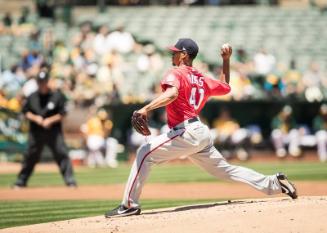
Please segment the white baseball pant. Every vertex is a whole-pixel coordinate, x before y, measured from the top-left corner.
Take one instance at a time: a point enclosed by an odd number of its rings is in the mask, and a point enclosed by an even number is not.
[[[168,133],[162,134],[154,138],[148,143],[144,144],[139,148],[126,185],[122,204],[128,207],[139,207],[139,200],[143,186],[149,174],[151,168],[153,164],[159,164],[186,155],[193,162],[205,170],[213,176],[227,180],[239,181],[250,185],[256,189],[269,195],[282,193],[281,188],[276,175],[266,176],[250,169],[229,164],[213,145],[213,141],[210,136],[210,129],[199,121],[191,123],[184,121],[169,131]]]

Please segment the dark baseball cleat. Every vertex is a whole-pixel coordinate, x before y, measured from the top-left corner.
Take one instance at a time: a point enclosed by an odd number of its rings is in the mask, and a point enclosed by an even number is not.
[[[13,189],[17,190],[26,188],[28,186],[26,184],[18,182],[14,183],[11,187]]]
[[[65,185],[69,188],[76,189],[78,187],[76,183],[69,183]]]
[[[112,210],[105,213],[105,217],[107,218],[123,216],[139,215],[141,213],[141,209],[139,208],[128,208],[123,205],[119,205],[118,207]]]
[[[293,199],[297,199],[298,195],[297,196],[297,191],[294,185],[290,182],[285,174],[280,172],[281,173],[277,173],[276,176],[281,186],[282,192],[283,193],[289,196]]]

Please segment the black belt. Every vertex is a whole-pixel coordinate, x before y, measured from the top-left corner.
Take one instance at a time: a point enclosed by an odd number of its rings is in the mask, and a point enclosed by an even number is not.
[[[185,121],[190,124],[191,123],[198,121],[199,121],[198,117],[194,117]],[[182,128],[174,127],[173,126],[173,130],[177,130]]]
[[[188,123],[192,123],[198,121],[199,121],[198,117],[194,117],[192,118],[187,120]]]

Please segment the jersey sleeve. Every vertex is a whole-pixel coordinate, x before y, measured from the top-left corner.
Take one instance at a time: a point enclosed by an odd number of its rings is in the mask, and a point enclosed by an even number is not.
[[[164,77],[160,84],[161,84],[162,91],[163,90],[167,90],[165,89],[169,86],[173,86],[177,88],[178,90],[180,87],[180,78],[178,74],[178,73],[173,70],[171,71],[169,71]]]
[[[207,78],[207,85],[211,96],[216,96],[228,94],[231,90],[231,89],[230,85],[226,83],[219,80],[214,79],[210,78]]]

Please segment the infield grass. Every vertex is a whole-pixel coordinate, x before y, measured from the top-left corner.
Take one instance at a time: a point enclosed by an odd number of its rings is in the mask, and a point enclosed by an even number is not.
[[[55,221],[72,219],[76,218],[87,217],[102,215],[107,211],[119,206],[120,201],[116,200],[90,200],[86,201],[76,200],[72,201],[68,201],[0,201],[0,229],[9,227],[42,223]],[[146,200],[142,200],[142,210],[172,207],[186,205],[217,202],[222,200]]]
[[[281,171],[287,174],[290,179],[295,180],[327,181],[327,164],[316,162],[278,162],[256,163],[247,162],[245,163],[235,164],[250,168],[267,175],[274,174],[277,172]],[[204,171],[192,164],[186,163],[184,164],[168,164],[153,167],[148,182],[153,183],[204,182],[222,182],[222,181],[211,176]],[[88,168],[80,168],[75,171],[77,181],[79,185],[99,185],[125,183],[129,173],[131,165],[123,164],[116,169],[104,168],[98,168],[94,169]],[[29,186],[38,186],[38,187],[63,185],[63,181],[59,173],[55,171],[50,173],[37,172],[30,178]],[[8,187],[15,181],[17,174],[9,173],[11,174],[0,174],[0,187]]]

